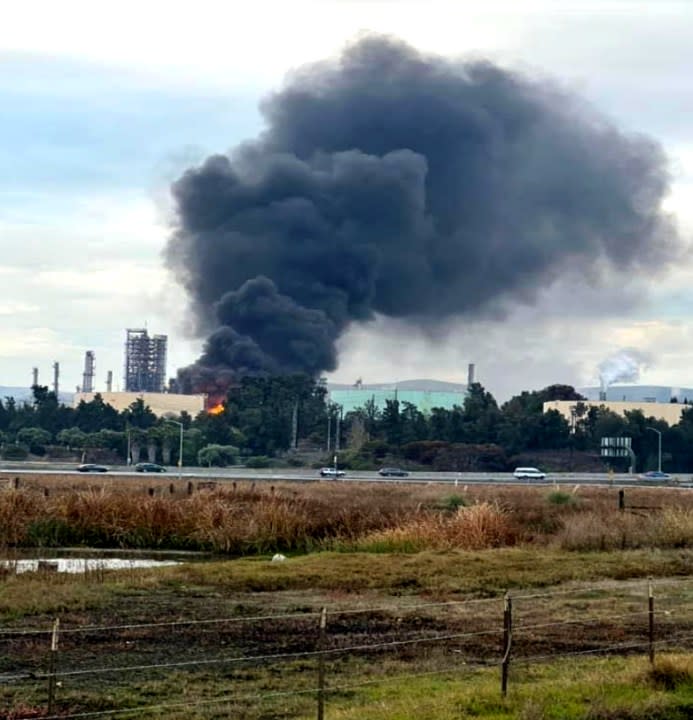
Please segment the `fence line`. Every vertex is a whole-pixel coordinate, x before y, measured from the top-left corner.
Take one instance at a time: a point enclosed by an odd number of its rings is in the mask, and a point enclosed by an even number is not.
[[[88,712],[55,716],[43,716],[43,720],[73,719],[78,718],[141,712],[155,710],[181,708],[181,709],[242,700],[263,700],[271,698],[317,694],[320,688],[315,688],[290,691],[280,691],[258,695],[254,694],[236,694],[224,696],[210,700],[205,700],[183,703],[172,703],[142,706],[136,706],[126,709]],[[460,666],[452,666],[442,669],[417,673],[407,673],[385,676],[372,680],[366,680],[361,682],[329,686],[325,689],[329,694],[358,688],[426,677],[455,673],[459,674]],[[486,669],[492,666],[483,662],[473,663],[466,662],[462,670],[475,671],[479,669]]]
[[[528,594],[511,594],[514,601],[573,594],[579,594],[587,592],[599,591],[613,594],[613,587],[609,582],[587,587],[541,592],[536,592]],[[642,587],[644,578],[635,578],[619,582],[621,588],[638,587]],[[667,578],[665,582],[660,582],[659,585],[667,585],[691,584],[691,578],[686,577],[682,578]],[[653,578],[652,581],[656,586],[658,580]]]
[[[207,700],[191,701],[183,703],[169,703],[125,708],[117,710],[91,711],[80,713],[43,716],[45,720],[76,720],[80,718],[110,716],[147,712],[155,710],[184,709],[248,700],[264,700],[281,697],[315,695],[319,692],[319,687],[297,690],[247,695],[235,694]],[[501,665],[498,661],[489,663],[484,661],[466,660],[463,668],[457,665],[431,671],[391,675],[360,682],[326,686],[326,692],[332,693],[406,680],[457,673],[461,670],[475,671]],[[621,649],[629,649],[646,646],[647,642],[624,642],[589,650],[528,657],[515,659],[514,663],[527,665],[533,663],[596,654]],[[692,640],[693,634],[670,639],[657,641],[658,646],[670,644],[675,640]]]
[[[130,630],[152,628],[166,628],[221,624],[227,623],[264,622],[278,620],[319,618],[320,610],[295,613],[271,614],[252,616],[183,620],[160,622],[111,625],[94,625],[78,627],[61,627],[61,634],[95,632],[113,630]],[[490,598],[481,598],[401,605],[373,606],[365,608],[351,609],[329,608],[329,616],[403,612],[427,608],[463,606],[498,602],[503,600],[503,595]],[[592,586],[567,590],[528,594],[510,594],[514,602],[525,600],[598,591],[604,592],[606,597],[610,597],[607,587]],[[51,628],[18,628],[16,629],[0,629],[0,641],[6,637],[28,635],[51,635]],[[676,583],[691,583],[691,579],[682,579]],[[628,583],[636,586],[643,581]],[[660,600],[665,601],[667,596],[662,596]]]
[[[39,633],[52,635],[49,671],[41,673],[32,672],[22,675],[4,676],[4,681],[27,680],[48,681],[48,714],[43,718],[82,718],[145,712],[149,710],[183,708],[238,701],[249,697],[236,694],[199,702],[171,703],[116,710],[75,713],[71,715],[53,715],[56,678],[72,678],[151,670],[256,663],[259,667],[264,663],[302,659],[316,659],[318,663],[318,687],[266,693],[259,699],[315,694],[318,702],[318,717],[323,718],[321,711],[326,694],[364,686],[460,671],[460,666],[413,673],[399,674],[351,683],[330,685],[325,683],[324,660],[350,654],[484,637],[504,637],[496,658],[460,657],[464,669],[500,667],[502,671],[501,689],[504,695],[508,682],[510,666],[605,654],[620,653],[649,648],[650,663],[654,663],[654,648],[690,643],[693,634],[686,634],[682,626],[680,633],[654,640],[654,618],[672,614],[667,610],[655,610],[652,583],[647,584],[648,593],[637,599],[648,601],[648,609],[607,614],[600,617],[572,619],[513,626],[512,601],[533,597],[529,595],[506,595],[502,626],[484,630],[436,634],[326,648],[325,626],[328,614],[330,618],[376,611],[370,609],[344,610],[262,615],[253,617],[104,626],[63,629],[59,634],[103,630],[122,630],[184,626],[207,626],[213,623],[252,621],[267,623],[292,619],[321,619],[315,649],[290,652],[277,652],[254,655],[208,656],[193,660],[107,667],[56,670],[56,658],[58,647],[58,619],[51,630],[44,630]],[[633,634],[648,633],[647,637],[578,650],[515,657],[512,650],[513,643],[523,632],[643,617],[650,618]],[[439,603],[421,603],[390,608],[399,615],[407,609],[414,609],[497,602],[498,598]],[[464,652],[453,646],[443,646],[446,655]],[[676,607],[689,609],[691,602],[683,599]],[[672,596],[658,596],[658,602],[673,601]],[[621,598],[616,594],[617,599],[632,605],[634,598]],[[659,634],[667,630],[667,626],[658,625]],[[585,593],[588,588],[581,588],[570,592]],[[38,691],[35,687],[29,696],[36,696]],[[546,595],[565,595],[569,593],[559,592]],[[434,658],[443,659],[443,654],[435,654]],[[500,607],[496,620],[501,620]],[[598,602],[601,598],[591,598]]]
[[[538,662],[563,658],[583,656],[610,652],[614,650],[623,649],[629,649],[649,646],[649,640],[643,640],[641,641],[631,641],[604,646],[587,650],[571,651],[563,653],[555,653],[548,655],[525,656],[514,658],[514,663],[527,665]],[[655,645],[660,646],[672,645],[676,642],[693,640],[693,635],[687,635],[685,636],[678,636],[673,638],[663,639],[654,642]]]
[[[225,658],[203,659],[177,662],[88,669],[69,671],[58,671],[56,675],[62,677],[69,677],[153,669],[184,667],[199,665],[230,664],[249,662],[263,662],[268,660],[305,658],[335,655],[403,646],[490,635],[498,635],[500,630],[489,630],[466,633],[457,633],[401,640],[386,641],[384,642],[331,648],[320,650],[316,650],[279,653],[251,656],[234,656]],[[33,673],[32,678],[43,679],[49,677],[48,673]]]
[[[270,621],[286,619],[315,618],[320,617],[320,610],[297,613],[275,614],[253,616],[171,621],[151,623],[123,624],[119,625],[96,625],[61,629],[61,634],[70,633],[79,633],[112,630],[176,627],[232,623]],[[340,609],[336,608],[328,610],[330,617],[341,615],[371,614],[397,611],[402,612],[424,608],[429,608],[467,605],[497,602],[501,597],[494,598],[477,598],[455,601],[443,601],[435,603],[421,603],[404,605],[376,606],[360,609]],[[25,628],[0,630],[0,640],[7,636],[20,635],[46,635],[51,633],[51,629]]]
[[[124,672],[139,670],[185,667],[197,665],[228,664],[247,662],[257,662],[278,659],[325,656],[353,652],[359,652],[410,645],[502,634],[501,628],[487,630],[446,634],[339,647],[311,650],[250,656],[237,656],[209,659],[203,659],[166,663],[85,669],[69,671],[57,671],[56,675],[63,677],[70,676]],[[594,621],[579,619],[529,625],[514,625],[514,630],[532,630],[571,625],[587,624]],[[602,621],[631,617],[647,616],[649,611],[636,611],[628,613],[622,613],[602,616],[597,620]],[[47,678],[49,674],[32,673],[32,677],[38,679]]]

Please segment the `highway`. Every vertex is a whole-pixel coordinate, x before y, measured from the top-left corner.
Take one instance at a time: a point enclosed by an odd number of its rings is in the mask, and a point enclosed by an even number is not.
[[[239,480],[259,482],[374,482],[404,484],[444,484],[458,486],[473,484],[504,484],[541,486],[582,484],[616,486],[693,487],[693,474],[676,474],[669,480],[657,482],[640,480],[637,475],[622,474],[570,472],[549,474],[544,480],[518,480],[510,473],[458,472],[412,472],[406,477],[380,477],[376,471],[346,471],[346,476],[338,480],[321,478],[318,470],[312,468],[262,469],[250,469],[241,467],[215,468],[184,467],[181,471],[176,467],[169,467],[166,474],[152,474],[139,473],[126,466],[109,466],[109,473],[79,473],[73,463],[23,463],[1,462],[0,467],[0,479],[20,476],[24,474],[54,474],[58,475],[73,474],[79,477],[126,477],[142,479],[146,477],[208,481],[213,479],[221,482]]]

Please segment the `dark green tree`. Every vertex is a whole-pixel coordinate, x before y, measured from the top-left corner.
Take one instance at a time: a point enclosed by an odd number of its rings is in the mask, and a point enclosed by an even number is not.
[[[143,398],[137,398],[122,414],[124,421],[128,426],[145,430],[156,424],[157,420],[156,416],[152,411],[150,407],[145,404]]]

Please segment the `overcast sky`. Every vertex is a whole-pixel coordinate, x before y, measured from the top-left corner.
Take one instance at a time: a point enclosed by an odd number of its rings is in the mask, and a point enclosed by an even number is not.
[[[551,77],[598,108],[625,131],[649,135],[660,142],[671,160],[672,190],[665,203],[686,236],[693,230],[692,28],[693,3],[665,1],[498,2],[359,0],[220,2],[95,2],[23,0],[4,9],[0,36],[0,385],[30,385],[32,367],[39,366],[41,383],[50,384],[52,362],[61,362],[63,390],[73,390],[80,381],[85,350],[96,351],[96,389],[103,389],[108,369],[122,385],[124,328],[147,326],[151,332],[169,334],[169,375],[198,356],[202,341],[186,337],[186,298],[164,271],[160,255],[168,233],[168,185],[186,168],[212,153],[224,151],[263,130],[258,101],[281,84],[286,73],[306,62],[336,55],[344,45],[365,30],[393,34],[421,49],[454,57],[487,57],[505,66]],[[499,398],[559,381],[577,385],[595,382],[597,364],[618,348],[634,347],[654,357],[641,382],[693,386],[692,260],[664,275],[658,271],[594,294],[584,281],[543,288],[534,306],[518,306],[505,320],[451,323],[448,331],[430,339],[383,319],[350,330],[340,341],[341,361],[333,380],[370,382],[425,377],[465,382],[467,363],[476,362],[478,379]]]

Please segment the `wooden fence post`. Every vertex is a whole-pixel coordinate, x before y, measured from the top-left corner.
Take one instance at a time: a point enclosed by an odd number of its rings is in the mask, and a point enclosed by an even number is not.
[[[325,660],[323,652],[325,649],[327,609],[324,606],[321,611],[320,618],[318,644],[318,682],[317,705],[317,720],[324,720],[324,704],[325,672]]]
[[[512,642],[512,600],[508,592],[506,594],[504,600],[503,631],[503,655],[501,663],[501,691],[503,696],[507,695],[508,674],[510,661],[510,654]]]
[[[654,633],[654,596],[651,578],[648,583],[648,625],[649,647],[649,660],[652,666],[654,665],[655,659]]]
[[[618,494],[618,508],[620,511],[624,511],[625,507],[625,492],[623,489],[619,489]]]
[[[56,683],[56,664],[58,648],[59,630],[59,618],[55,618],[51,636],[51,644],[49,658],[48,687],[48,703],[47,712],[49,716],[53,714]]]

